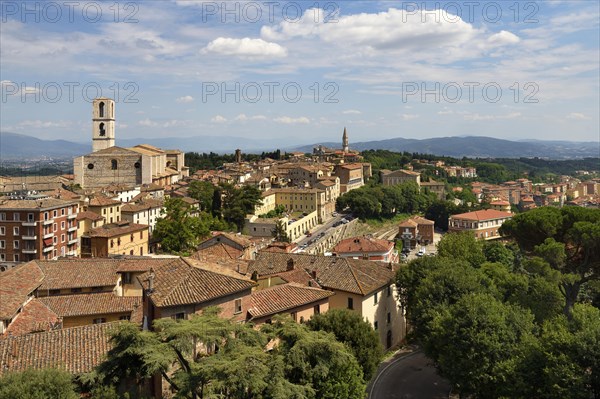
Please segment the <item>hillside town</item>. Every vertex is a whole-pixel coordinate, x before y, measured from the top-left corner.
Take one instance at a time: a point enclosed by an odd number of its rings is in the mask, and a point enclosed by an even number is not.
[[[561,175],[556,183],[534,183],[526,178],[490,184],[479,181],[475,167],[448,166],[442,161],[414,160],[403,169],[374,171],[359,152],[351,150],[348,131],[344,128],[339,149],[317,146],[312,154],[290,153],[284,159],[262,158],[252,162],[244,160],[241,149],[236,151],[234,161],[213,169],[189,170],[182,150],[164,150],[143,143],[127,149],[115,146],[115,102],[107,97],[93,100],[92,152],[73,159],[73,174],[53,176],[1,177],[0,218],[0,374],[59,366],[73,375],[92,372],[102,363],[114,344],[107,334],[115,326],[128,321],[142,331],[151,331],[160,319],[189,320],[216,305],[221,318],[259,328],[286,316],[300,325],[331,310],[346,310],[355,313],[371,327],[384,351],[403,347],[411,327],[396,279],[397,272],[406,262],[436,255],[439,241],[447,234],[465,232],[478,241],[504,241],[501,228],[517,214],[538,208],[574,206],[597,209],[600,198],[600,178],[582,179]],[[418,211],[390,222],[382,230],[366,233],[353,205],[342,207],[340,200],[367,185],[384,188],[413,187],[431,200],[466,207],[467,212],[450,214],[444,229]],[[191,244],[173,249],[164,230],[168,223],[204,218],[227,229],[192,232]],[[255,199],[224,223],[229,196],[254,193]],[[446,181],[424,178],[418,170],[423,164],[433,168],[435,174],[468,179],[467,185],[450,187]],[[161,374],[155,375],[146,393],[165,398],[173,387]],[[470,189],[472,202],[457,196],[447,197],[447,189],[456,194]],[[186,240],[183,231],[175,231],[176,242]],[[206,191],[212,204],[207,206]]]

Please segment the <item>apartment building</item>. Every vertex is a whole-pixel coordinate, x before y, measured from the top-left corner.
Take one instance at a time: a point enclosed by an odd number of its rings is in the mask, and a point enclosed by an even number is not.
[[[478,238],[487,240],[500,238],[498,230],[504,222],[512,218],[512,213],[489,209],[485,210],[471,212],[450,216],[449,221],[449,232],[454,232],[467,231],[471,232]]]
[[[76,201],[72,201],[53,198],[38,199],[6,200],[0,201],[0,261],[7,261],[22,262],[37,259],[55,259],[60,256],[77,256],[77,220],[78,206]]]
[[[81,237],[81,257],[105,257],[111,255],[138,255],[142,256],[148,254],[148,225],[134,224],[127,221],[122,221],[118,223],[107,224],[87,232]]]

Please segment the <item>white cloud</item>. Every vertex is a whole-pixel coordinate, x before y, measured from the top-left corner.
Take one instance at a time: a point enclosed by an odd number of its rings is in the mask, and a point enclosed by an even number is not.
[[[503,115],[482,115],[477,113],[471,114],[465,114],[463,117],[464,120],[473,121],[500,120],[507,119],[514,119],[519,117],[522,115],[519,111]]]
[[[438,115],[450,115],[454,113],[455,112],[451,110],[446,107],[444,107],[444,109],[440,111],[437,112]]]
[[[308,124],[310,123],[310,119],[306,117],[302,117],[294,118],[287,116],[284,116],[273,119],[276,122],[286,124]]]
[[[25,120],[18,123],[18,129],[26,129],[31,128],[35,129],[50,128],[66,128],[72,126],[72,122],[63,120],[59,121],[53,121],[31,120]]]
[[[507,31],[503,30],[498,33],[491,35],[487,40],[487,42],[494,46],[500,46],[510,44],[514,44],[520,42],[520,38],[514,34]]]
[[[248,116],[245,114],[239,114],[233,119],[236,121],[240,121],[244,122],[250,120],[266,120],[267,118],[266,116],[262,115],[258,115]]]
[[[204,53],[214,53],[222,55],[235,56],[254,58],[272,58],[285,57],[287,54],[287,49],[276,43],[270,42],[260,39],[252,39],[247,37],[242,39],[219,37],[208,44],[202,51]]]
[[[192,96],[188,95],[186,96],[180,97],[176,99],[176,102],[179,103],[189,103],[194,101],[194,99]]]
[[[211,117],[211,122],[214,123],[226,123],[228,119],[220,115],[217,115],[212,118]]]
[[[148,127],[157,127],[158,125],[158,123],[147,118],[147,119],[142,120],[138,121],[138,125]]]
[[[357,114],[362,114],[362,112],[358,110],[350,109],[351,110],[346,110],[342,111],[342,114],[350,115],[354,114],[359,115]]]
[[[419,115],[415,114],[402,114],[402,119],[406,121],[415,119],[419,118]]]
[[[574,120],[586,120],[591,119],[582,113],[577,113],[573,112],[575,113],[571,113],[565,118],[569,119]]]

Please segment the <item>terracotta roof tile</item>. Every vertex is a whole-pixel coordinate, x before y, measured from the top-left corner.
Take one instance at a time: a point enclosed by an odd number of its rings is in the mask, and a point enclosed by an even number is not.
[[[92,371],[101,362],[111,346],[109,342],[108,331],[120,323],[116,322],[77,327],[11,337],[0,340],[0,375],[6,372],[14,372],[23,371],[29,368],[38,369],[53,367],[58,367],[64,369],[73,374],[78,374]]]
[[[190,257],[197,259],[202,259],[208,256],[211,256],[219,258],[233,259],[237,259],[241,257],[243,253],[243,251],[220,242],[215,245],[205,248],[199,250],[194,254]]]
[[[82,220],[87,219],[95,221],[104,219],[104,217],[94,212],[90,211],[84,211],[78,213],[76,219],[78,220]]]
[[[23,309],[13,320],[9,325],[4,334],[4,337],[20,335],[44,331],[49,331],[60,325],[60,320],[59,316],[38,299],[34,298],[25,305]]]
[[[39,298],[39,300],[60,317],[68,317],[120,313],[131,312],[142,304],[142,297],[123,297],[117,296],[111,292],[107,293],[98,293],[52,296]]]
[[[25,302],[29,296],[42,282],[44,278],[44,274],[35,262],[29,262],[10,269],[4,272],[0,273],[0,320],[6,320],[12,318]]]
[[[384,252],[388,252],[393,249],[394,243],[390,241],[382,239],[378,239],[371,237],[364,236],[362,237],[353,237],[340,241],[332,250],[333,253],[357,253]]]
[[[115,200],[102,195],[99,195],[95,196],[89,200],[89,206],[102,206],[117,205],[122,203],[118,200]]]
[[[486,209],[488,210],[483,210],[454,215],[451,216],[452,219],[463,219],[479,221],[492,220],[494,219],[509,218],[513,216],[511,213],[499,211],[498,210]]]
[[[47,290],[77,288],[108,286],[116,286],[118,277],[116,273],[119,264],[118,260],[102,258],[94,259],[76,259],[49,261],[41,260],[34,261],[43,272],[45,277],[38,290]]]
[[[316,279],[323,288],[355,293],[361,295],[367,295],[374,291],[390,284],[394,278],[394,271],[390,269],[387,263],[364,260],[303,254],[293,254],[260,252],[255,261],[250,262],[247,273],[252,274],[255,270],[260,276],[273,275],[287,271],[289,266],[289,261],[293,260],[293,267],[305,270],[310,273],[316,272]]]
[[[98,228],[90,230],[84,234],[87,237],[101,237],[105,238],[114,237],[126,234],[135,232],[148,230],[148,225],[129,223],[121,225],[116,224],[106,224]]]
[[[160,307],[202,303],[220,297],[251,289],[256,284],[249,280],[218,273],[198,267],[198,261],[192,265],[189,261],[179,258],[167,264],[161,265],[149,272],[138,277],[144,288],[148,289],[148,277],[154,272],[153,292],[148,296],[156,306]]]
[[[333,295],[333,292],[324,290],[317,288],[306,287],[292,283],[288,283],[253,292],[251,295],[251,304],[248,313],[254,318],[272,315],[286,311],[305,305],[324,300]]]

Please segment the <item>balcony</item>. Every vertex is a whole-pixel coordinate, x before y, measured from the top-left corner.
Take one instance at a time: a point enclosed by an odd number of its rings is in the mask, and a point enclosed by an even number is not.
[[[44,240],[45,239],[54,237],[54,233],[52,232],[49,233],[43,235]]]
[[[69,227],[67,231],[69,232],[73,232],[77,231],[77,226],[72,226],[74,227]]]
[[[70,219],[75,219],[77,217],[77,213],[72,213],[67,215],[67,219],[72,220]]]
[[[22,251],[22,253],[27,254],[35,254],[37,253],[37,249],[31,248],[23,248]]]
[[[43,248],[43,251],[44,253],[49,252],[53,250],[54,250],[54,245],[53,245],[51,246],[50,246]]]
[[[22,238],[24,240],[37,240],[37,235],[23,235]]]
[[[35,227],[36,225],[36,221],[34,220],[26,220],[28,221],[24,221],[20,224],[25,227]]]
[[[74,239],[72,239],[67,242],[68,245],[73,245],[77,243],[78,241],[78,239],[76,238]]]
[[[49,220],[44,220],[42,223],[44,226],[53,224],[54,223],[54,219],[47,219]]]

